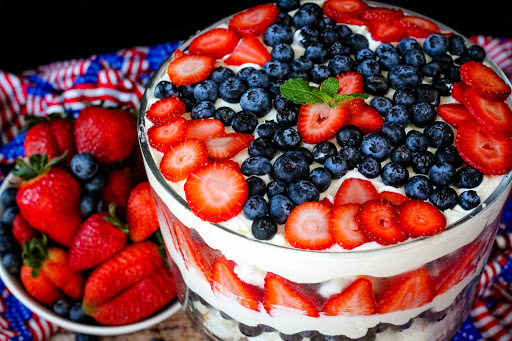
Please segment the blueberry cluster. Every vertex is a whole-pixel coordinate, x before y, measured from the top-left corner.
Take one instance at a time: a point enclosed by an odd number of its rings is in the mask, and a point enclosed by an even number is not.
[[[22,264],[21,254],[21,250],[18,246],[12,234],[12,224],[15,218],[19,213],[19,209],[16,203],[16,197],[18,189],[15,187],[7,187],[0,195],[0,205],[3,209],[3,213],[0,218],[0,251],[1,261],[6,271],[14,275],[19,275]]]

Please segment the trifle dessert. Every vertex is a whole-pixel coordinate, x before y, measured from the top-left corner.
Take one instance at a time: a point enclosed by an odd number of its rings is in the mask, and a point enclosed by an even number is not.
[[[509,83],[484,50],[443,25],[405,9],[356,0],[299,1],[283,0],[253,7],[220,21],[186,41],[156,72],[145,93],[139,116],[139,137],[165,243],[183,308],[199,329],[214,340],[450,340],[470,311],[510,187],[512,133]]]

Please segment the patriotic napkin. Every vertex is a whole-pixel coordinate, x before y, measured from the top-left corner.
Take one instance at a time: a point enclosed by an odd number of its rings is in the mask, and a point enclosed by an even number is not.
[[[24,155],[23,143],[25,135],[21,130],[24,116],[29,115],[44,116],[54,113],[66,113],[75,117],[85,105],[103,103],[108,106],[124,106],[138,110],[146,84],[163,60],[175,50],[180,42],[171,42],[150,47],[138,47],[121,50],[117,52],[93,56],[86,58],[52,63],[16,75],[0,70],[0,170],[6,173],[17,158]],[[512,341],[512,198],[507,204],[493,249],[479,285],[479,295],[469,316],[452,341]],[[58,327],[38,317],[20,303],[4,286],[0,280],[0,340],[18,341],[43,340],[58,331]],[[512,38],[501,38],[481,36],[474,36],[470,38],[485,49],[488,56],[494,60],[512,81]]]

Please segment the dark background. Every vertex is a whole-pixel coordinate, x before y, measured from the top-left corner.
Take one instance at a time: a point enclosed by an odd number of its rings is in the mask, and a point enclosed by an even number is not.
[[[188,36],[226,16],[243,9],[269,1],[261,0],[236,1],[232,0],[172,0],[162,1],[148,0],[131,2],[127,1],[89,0],[64,0],[30,2],[15,0],[0,0],[0,31],[2,35],[0,53],[0,69],[15,73],[55,61],[84,57],[136,46],[149,46],[187,38]],[[509,10],[503,8],[503,1],[493,0],[473,3],[469,1],[433,0],[424,1],[386,0],[382,2],[398,5],[424,14],[448,25],[466,36],[477,34],[512,37],[512,17]]]

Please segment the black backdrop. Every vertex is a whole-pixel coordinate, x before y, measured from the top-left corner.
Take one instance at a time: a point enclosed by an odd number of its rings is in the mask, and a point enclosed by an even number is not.
[[[226,0],[169,0],[165,1],[147,0],[134,2],[114,0],[62,0],[30,2],[14,0],[0,0],[0,30],[1,34],[0,61],[0,69],[14,73],[54,61],[90,56],[90,55],[116,51],[124,47],[146,46],[184,39],[198,30],[232,13],[257,4],[269,2],[266,0],[248,0],[244,1]],[[466,0],[427,0],[417,1],[395,0],[381,0],[386,3],[395,4],[422,13],[446,24],[465,35],[482,34],[486,35],[512,37],[512,17],[507,9],[503,8],[503,2],[494,0],[472,3]]]

